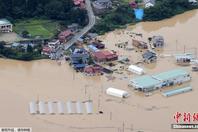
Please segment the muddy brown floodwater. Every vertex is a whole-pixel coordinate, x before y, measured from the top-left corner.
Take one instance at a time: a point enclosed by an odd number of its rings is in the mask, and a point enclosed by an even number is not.
[[[176,112],[198,112],[198,107],[197,103],[198,97],[197,83],[198,79],[197,73],[192,73],[190,67],[183,67],[191,73],[192,77],[191,85],[194,91],[168,98],[163,97],[159,92],[155,92],[151,97],[145,97],[138,93],[128,86],[128,80],[135,76],[130,74],[114,74],[116,79],[108,82],[106,76],[98,77],[87,77],[79,73],[74,72],[72,68],[66,63],[62,61],[62,65],[58,65],[57,62],[49,60],[43,60],[28,62],[0,59],[0,127],[32,127],[34,132],[53,132],[57,131],[78,132],[122,132],[123,128],[127,132],[135,132],[139,131],[150,132],[178,132],[171,129],[171,124],[176,122],[173,117]],[[143,33],[143,37],[146,41],[147,37],[154,35],[163,35],[166,41],[166,45],[164,49],[161,53],[166,54],[172,54],[176,52],[182,52],[187,51],[196,53],[198,38],[198,32],[197,28],[198,24],[198,10],[194,10],[169,19],[157,22],[148,22],[140,23],[134,26],[130,26],[125,30],[119,30],[112,32],[100,37],[109,48],[117,50],[120,55],[127,55],[134,63],[140,59],[140,53],[132,51],[125,51],[114,46],[116,42],[129,41],[132,39],[123,32],[128,31]],[[69,100],[78,100],[83,101],[89,99],[93,100],[94,108],[94,114],[90,115],[29,115],[28,105],[30,101],[39,99],[45,101],[55,101],[59,100],[65,102]],[[159,61],[154,65],[144,66],[148,74],[156,73],[173,69],[178,67],[174,62],[172,58],[159,58]],[[108,96],[104,92],[107,87],[113,87],[126,90],[132,95],[130,97],[124,100]],[[99,111],[103,111],[103,114],[97,114]]]

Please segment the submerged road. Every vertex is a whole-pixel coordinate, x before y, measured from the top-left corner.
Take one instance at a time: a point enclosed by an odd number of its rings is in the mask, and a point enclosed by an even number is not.
[[[96,20],[95,21],[95,16],[92,9],[90,0],[85,0],[85,3],[88,15],[89,21],[88,25],[81,30],[80,32],[76,33],[74,37],[69,41],[64,44],[64,49],[66,50],[72,46],[77,40],[88,32],[95,24]]]

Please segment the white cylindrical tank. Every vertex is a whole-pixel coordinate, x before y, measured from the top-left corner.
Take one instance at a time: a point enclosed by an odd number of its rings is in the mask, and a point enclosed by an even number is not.
[[[92,114],[93,112],[93,106],[92,101],[87,101],[89,102],[85,102],[85,105],[87,114]]]
[[[83,112],[82,103],[79,101],[77,101],[76,104],[76,111],[78,114],[82,114]]]
[[[37,112],[37,106],[35,101],[33,101],[29,103],[29,110],[30,114],[36,114]]]
[[[43,101],[39,101],[39,113],[42,114],[46,114],[45,103]]]
[[[51,101],[49,101],[48,104],[48,110],[49,114],[55,114],[54,109],[54,103]]]
[[[109,88],[106,90],[106,94],[117,97],[124,98],[128,97],[129,95],[127,91],[126,93],[126,91],[113,88]]]
[[[57,103],[58,113],[60,114],[64,114],[65,113],[64,108],[64,103],[62,101],[58,101]]]
[[[73,113],[72,103],[73,102],[69,101],[67,103],[67,113],[69,114],[73,114],[74,112]]]

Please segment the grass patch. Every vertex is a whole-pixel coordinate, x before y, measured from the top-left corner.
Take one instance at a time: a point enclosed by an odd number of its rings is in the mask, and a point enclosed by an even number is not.
[[[14,30],[16,33],[20,34],[24,31],[28,31],[31,35],[32,38],[34,38],[38,36],[40,36],[42,38],[50,38],[54,36],[58,31],[60,28],[59,22],[55,22],[50,20],[36,19],[30,19],[26,20],[19,20],[15,23]]]

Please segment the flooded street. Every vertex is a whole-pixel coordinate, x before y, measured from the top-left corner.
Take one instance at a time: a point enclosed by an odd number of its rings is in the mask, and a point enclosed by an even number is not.
[[[171,129],[171,124],[176,122],[173,117],[176,112],[198,112],[198,107],[197,103],[198,97],[198,91],[197,87],[198,75],[191,72],[191,67],[183,67],[192,74],[192,77],[191,85],[194,91],[168,98],[163,97],[159,92],[155,92],[151,97],[145,97],[135,91],[130,87],[128,87],[128,81],[135,75],[123,75],[113,74],[117,78],[109,82],[106,76],[86,77],[81,73],[77,73],[70,67],[68,63],[64,62],[59,66],[56,61],[47,60],[43,60],[28,62],[0,59],[0,102],[1,106],[0,115],[0,127],[32,127],[33,131],[38,132],[52,132],[56,131],[79,132],[120,132],[124,129],[127,132],[135,132],[139,131],[150,132],[179,132]],[[198,20],[198,10],[194,10],[163,21],[155,22],[145,22],[130,26],[125,30],[119,30],[112,32],[100,37],[104,42],[108,48],[118,51],[118,55],[126,55],[134,62],[138,62],[141,56],[140,52],[128,51],[114,47],[115,43],[119,43],[127,41],[131,44],[131,38],[124,33],[126,30],[143,34],[143,38],[147,42],[147,38],[156,35],[160,35],[164,36],[166,43],[164,50],[160,53],[167,54],[190,52],[197,53],[198,43],[198,32],[197,28]],[[93,100],[94,114],[90,115],[85,114],[81,115],[30,115],[28,108],[29,102],[33,100],[54,101],[84,101],[89,99]],[[157,73],[180,67],[174,64],[173,58],[159,58],[159,59],[156,65],[145,66],[146,72],[149,74]],[[112,87],[125,90],[129,92],[131,96],[124,100],[105,95],[105,88]],[[98,114],[99,111],[103,111],[103,114]],[[126,80],[122,78],[127,77]]]

